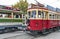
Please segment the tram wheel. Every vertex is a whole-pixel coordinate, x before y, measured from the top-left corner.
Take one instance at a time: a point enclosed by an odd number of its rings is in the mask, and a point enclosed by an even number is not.
[[[57,28],[58,32],[60,29],[58,26]]]
[[[30,31],[33,36],[37,36],[38,34],[38,32],[36,31]]]
[[[53,32],[53,28],[51,28],[50,30],[49,28],[49,33]]]
[[[46,35],[50,32],[48,30],[44,29],[42,32],[43,35]]]

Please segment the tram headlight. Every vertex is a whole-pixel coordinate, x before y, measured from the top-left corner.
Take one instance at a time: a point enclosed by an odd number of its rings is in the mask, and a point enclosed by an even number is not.
[[[28,26],[28,29],[30,29],[30,26]]]

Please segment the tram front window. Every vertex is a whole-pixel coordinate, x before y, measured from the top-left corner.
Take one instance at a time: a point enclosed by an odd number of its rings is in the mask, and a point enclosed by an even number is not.
[[[40,11],[38,11],[38,18],[42,18],[42,12]]]
[[[30,17],[35,18],[36,18],[36,11],[32,11],[32,14],[31,12],[32,16]]]
[[[31,12],[29,10],[28,15],[29,19],[31,16]]]

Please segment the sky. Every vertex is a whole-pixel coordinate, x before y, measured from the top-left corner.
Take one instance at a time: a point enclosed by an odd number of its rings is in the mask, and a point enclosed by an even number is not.
[[[36,0],[39,2],[45,5],[50,5],[54,7],[60,8],[60,0]],[[0,0],[0,5],[8,5],[9,6],[14,4],[20,0]],[[33,0],[27,0],[29,4],[30,3],[35,3],[33,4],[37,3]]]

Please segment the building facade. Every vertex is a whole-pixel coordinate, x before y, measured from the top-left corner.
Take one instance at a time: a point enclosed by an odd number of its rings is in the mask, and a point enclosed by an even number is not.
[[[15,18],[22,18],[22,13],[21,15],[20,10],[12,8],[13,7],[9,7],[0,5],[0,18],[12,18],[10,19]]]

